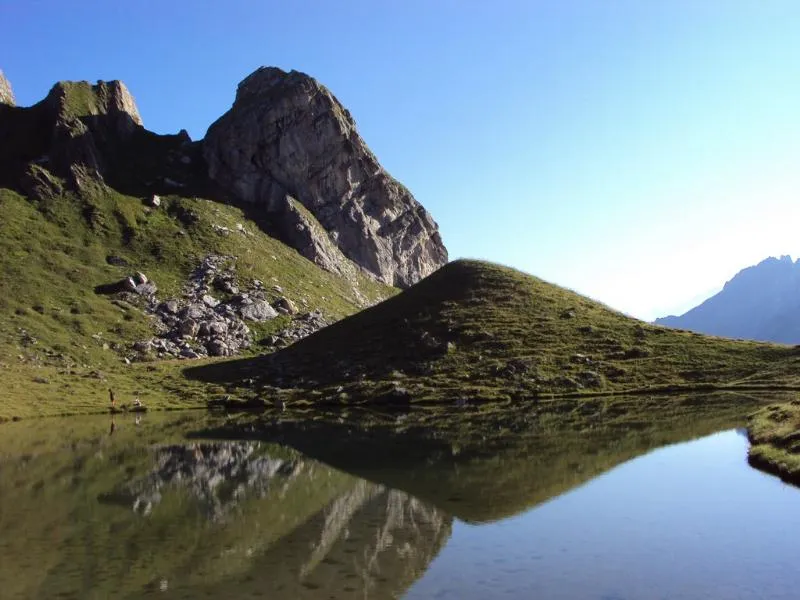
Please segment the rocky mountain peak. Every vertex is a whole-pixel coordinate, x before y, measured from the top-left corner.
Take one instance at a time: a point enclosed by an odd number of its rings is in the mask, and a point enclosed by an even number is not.
[[[237,87],[235,102],[244,102],[250,99],[263,99],[265,94],[295,85],[323,88],[318,82],[304,73],[293,70],[287,72],[279,68],[262,66],[241,81]]]
[[[319,231],[348,258],[377,280],[402,287],[411,285],[447,262],[447,252],[440,237],[437,224],[409,191],[384,170],[358,133],[350,115],[327,88],[306,74],[269,67],[262,67],[240,82],[233,107],[209,128],[204,144],[204,154],[211,178],[240,202],[255,205],[275,224],[284,241],[302,253],[307,249],[322,247],[324,243],[308,243],[309,228],[303,230],[302,240],[294,239],[295,224],[282,222],[292,211],[286,208],[294,200],[306,209],[320,225]],[[322,252],[303,254],[324,268],[336,270],[327,258],[321,263]]]
[[[10,83],[5,76],[1,69],[0,72],[0,104],[5,104],[13,106],[17,105],[16,104],[15,99],[12,88]]]
[[[64,81],[56,83],[48,94],[46,101],[57,113],[57,118],[62,121],[73,119],[90,119],[94,117],[103,117],[109,120],[118,134],[129,135],[138,127],[142,127],[143,123],[133,96],[123,82],[116,80],[111,81],[99,81],[94,85],[84,81]]]

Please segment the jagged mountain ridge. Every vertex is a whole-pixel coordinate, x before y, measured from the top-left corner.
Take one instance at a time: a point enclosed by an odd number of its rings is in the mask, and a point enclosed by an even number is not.
[[[6,80],[0,86],[9,92],[0,99],[0,228],[0,365],[7,383],[0,401],[0,420],[31,415],[96,410],[107,402],[109,386],[127,401],[140,389],[150,408],[165,401],[183,403],[205,402],[208,391],[185,384],[176,366],[156,361],[270,351],[396,292],[347,257],[312,213],[297,199],[286,205],[297,221],[279,235],[271,215],[257,206],[243,204],[209,178],[201,141],[192,141],[186,132],[162,136],[146,130],[132,95],[120,81],[56,83],[44,99],[32,106],[16,106]],[[226,265],[197,279],[193,274],[210,260],[224,259]],[[238,325],[224,311],[235,304],[251,313]],[[330,262],[325,270],[304,249],[322,249]]]
[[[435,221],[403,186],[386,173],[358,134],[350,114],[326,88],[306,74],[262,67],[241,82],[233,108],[210,127],[204,141],[192,142],[185,130],[175,136],[160,136],[145,130],[133,97],[122,82],[60,82],[55,85],[45,99],[31,107],[15,107],[10,85],[3,76],[0,97],[0,136],[8,141],[0,151],[0,184],[34,198],[62,192],[62,179],[70,189],[80,189],[97,180],[129,195],[174,193],[245,205],[252,217],[268,232],[326,270],[352,277],[353,267],[384,284],[408,287],[448,261]]]
[[[722,290],[696,307],[679,316],[669,316],[656,319],[656,324],[724,337],[795,344],[800,342],[800,260],[794,262],[791,257],[784,255],[779,258],[770,257],[753,266],[743,269],[724,285]]]

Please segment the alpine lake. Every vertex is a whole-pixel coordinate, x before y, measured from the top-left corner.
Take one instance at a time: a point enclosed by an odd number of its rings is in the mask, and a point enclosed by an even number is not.
[[[701,397],[683,399],[681,409],[561,427],[554,418],[530,421],[523,412],[496,423],[477,407],[444,411],[304,413],[269,411],[263,414],[224,415],[197,411],[41,419],[0,425],[0,597],[4,599],[209,598],[327,599],[370,598],[718,599],[799,598],[800,490],[748,466],[745,417],[764,401],[743,396],[736,404]],[[675,401],[652,398],[651,406],[674,405]]]

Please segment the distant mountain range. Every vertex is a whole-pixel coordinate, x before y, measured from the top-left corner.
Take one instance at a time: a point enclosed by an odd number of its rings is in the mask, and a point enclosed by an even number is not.
[[[727,282],[721,291],[698,306],[679,316],[669,316],[656,319],[656,324],[730,338],[739,338],[795,344],[800,342],[800,259],[794,262],[790,256],[781,256],[780,258],[770,257],[755,265],[744,269]]]

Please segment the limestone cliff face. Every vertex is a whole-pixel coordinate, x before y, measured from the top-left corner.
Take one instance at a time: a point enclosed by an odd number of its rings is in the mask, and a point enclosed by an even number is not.
[[[0,71],[0,104],[5,104],[15,106],[15,98],[11,86],[9,82],[1,70]]]
[[[204,144],[204,154],[211,178],[240,201],[260,205],[278,220],[286,242],[303,252],[305,247],[315,250],[306,256],[327,269],[331,266],[320,262],[318,249],[332,242],[344,255],[381,282],[404,287],[411,285],[447,262],[447,254],[434,221],[408,190],[386,172],[361,138],[349,113],[327,89],[307,74],[265,67],[257,70],[240,83],[233,107],[209,128]],[[287,205],[292,197],[307,209],[324,229],[329,240],[309,243],[307,229],[299,241],[280,220],[295,213]]]

